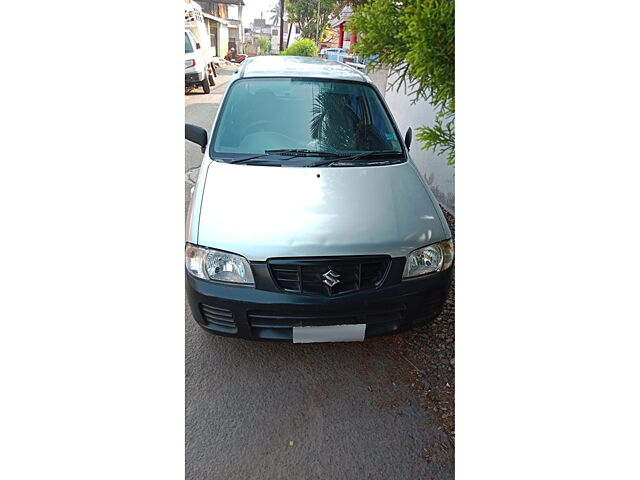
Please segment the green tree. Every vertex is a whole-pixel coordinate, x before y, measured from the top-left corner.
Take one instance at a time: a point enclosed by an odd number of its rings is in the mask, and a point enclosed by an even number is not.
[[[355,48],[356,52],[370,59],[369,64],[372,68],[388,67],[391,74],[395,74],[396,80],[392,86],[397,89],[403,86],[407,87],[414,103],[420,99],[425,99],[435,106],[438,111],[434,125],[418,128],[417,139],[425,143],[423,147],[447,155],[449,165],[455,164],[455,8],[453,0],[405,0],[401,3],[394,0],[372,0],[356,8],[348,26],[360,32]]]
[[[316,40],[316,34],[321,38],[317,39],[321,42],[329,26],[329,19],[338,14],[344,5],[343,0],[287,0],[286,7],[288,18],[291,23],[297,24],[301,31],[301,37]],[[318,12],[318,5],[320,8]]]
[[[300,39],[291,45],[285,50],[280,54],[291,56],[306,56],[313,57],[317,55],[318,50],[314,42],[310,39]]]
[[[273,27],[275,27],[279,26],[280,18],[280,2],[278,1],[273,8],[269,11],[272,15],[270,18],[271,24],[272,22]]]
[[[256,39],[257,51],[258,55],[268,55],[271,51],[271,39],[265,36],[257,36]]]

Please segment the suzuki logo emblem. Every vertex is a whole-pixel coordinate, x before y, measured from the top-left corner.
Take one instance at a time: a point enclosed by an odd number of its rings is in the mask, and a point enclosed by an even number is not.
[[[339,276],[340,278],[340,274],[330,269],[330,270],[322,275],[323,279],[323,283],[329,286],[330,287],[332,287],[340,283]]]

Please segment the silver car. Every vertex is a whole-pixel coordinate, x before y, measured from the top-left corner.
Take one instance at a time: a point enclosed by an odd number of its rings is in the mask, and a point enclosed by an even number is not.
[[[411,130],[402,138],[381,94],[364,74],[343,64],[318,58],[273,56],[248,59],[232,77],[212,126],[210,142],[206,130],[186,124],[186,138],[202,146],[204,157],[188,211],[186,235],[186,292],[196,322],[210,333],[252,339],[285,340],[296,342],[360,341],[367,337],[394,333],[428,323],[440,313],[450,284],[453,249],[450,230],[435,198],[410,158]]]

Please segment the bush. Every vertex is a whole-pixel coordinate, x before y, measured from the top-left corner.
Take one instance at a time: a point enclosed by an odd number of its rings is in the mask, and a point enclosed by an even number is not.
[[[317,48],[315,44],[312,40],[307,38],[308,39],[302,39],[295,42],[282,52],[282,55],[295,56],[304,56],[315,57],[318,52]]]
[[[268,55],[271,51],[271,41],[268,37],[262,36],[260,36],[256,38],[256,42],[257,50],[258,55]]]

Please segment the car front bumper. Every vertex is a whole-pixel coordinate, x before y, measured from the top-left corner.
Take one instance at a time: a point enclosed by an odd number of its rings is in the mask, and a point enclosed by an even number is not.
[[[396,333],[426,324],[438,316],[441,311],[449,289],[452,272],[451,268],[446,271],[421,278],[397,283],[385,287],[333,297],[317,296],[260,290],[252,287],[232,286],[204,281],[186,273],[186,291],[191,310],[198,324],[210,333],[256,340],[292,340],[294,326],[311,326],[357,324],[366,324],[365,338]]]

